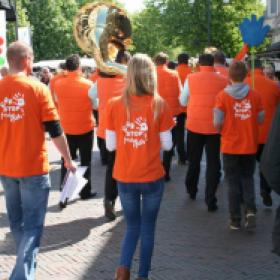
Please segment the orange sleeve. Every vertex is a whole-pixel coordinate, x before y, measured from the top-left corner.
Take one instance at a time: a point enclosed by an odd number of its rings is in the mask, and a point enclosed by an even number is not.
[[[243,60],[245,56],[249,51],[249,46],[246,44],[245,43],[239,52],[238,52],[234,59],[234,61],[239,61]]]
[[[42,87],[38,88],[39,94],[38,98],[39,98],[40,107],[41,111],[41,118],[42,122],[57,120],[59,120],[59,118],[56,107],[55,107],[51,94],[49,90],[46,86],[40,86]]]
[[[254,92],[256,93],[257,107],[257,111],[258,113],[264,111],[264,108],[262,102],[261,96],[258,92]]]
[[[163,106],[162,111],[160,117],[160,132],[163,132],[172,129],[175,124],[171,111],[169,107],[165,101],[163,104]]]
[[[114,131],[115,129],[113,119],[114,119],[113,116],[113,107],[114,103],[113,100],[110,100],[108,103],[106,110],[106,116],[105,127],[106,129]]]
[[[224,94],[224,93],[222,90],[216,97],[215,104],[214,108],[218,109],[224,112],[225,112]]]

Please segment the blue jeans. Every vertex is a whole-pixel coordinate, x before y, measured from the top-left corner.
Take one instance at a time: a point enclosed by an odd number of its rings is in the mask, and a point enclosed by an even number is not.
[[[49,174],[44,175],[34,176],[20,178],[15,178],[0,176],[1,181],[4,188],[7,210],[11,231],[16,243],[17,253],[17,257],[15,266],[10,277],[10,280],[31,280],[35,279],[36,258],[39,248],[40,241],[42,234],[48,199],[50,185]]]
[[[120,265],[130,269],[133,256],[134,255],[139,237],[141,238],[140,249],[139,277],[147,278],[151,265],[151,261],[154,245],[155,227],[158,213],[164,190],[164,183],[162,179],[156,181],[147,183],[124,183],[118,182],[118,187],[119,195],[123,209],[125,219],[127,226],[125,235],[122,246]]]

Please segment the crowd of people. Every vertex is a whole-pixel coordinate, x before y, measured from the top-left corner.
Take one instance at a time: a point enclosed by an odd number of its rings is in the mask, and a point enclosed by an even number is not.
[[[121,249],[121,257],[115,276],[115,280],[130,280],[130,270],[138,241],[141,240],[138,280],[148,279],[154,245],[156,222],[166,182],[172,181],[172,159],[177,152],[179,165],[186,166],[185,188],[190,199],[195,201],[198,190],[202,156],[205,148],[206,162],[206,172],[205,203],[209,212],[218,211],[217,190],[221,180],[223,166],[226,181],[228,185],[229,223],[230,230],[239,230],[242,226],[251,231],[256,227],[256,212],[254,175],[257,161],[261,161],[262,153],[269,159],[269,153],[274,153],[266,145],[273,118],[280,100],[280,90],[276,81],[264,75],[261,63],[258,59],[254,61],[255,69],[250,61],[242,62],[238,55],[228,68],[224,52],[217,50],[212,54],[206,53],[200,54],[197,67],[190,67],[188,53],[181,53],[177,59],[178,63],[171,63],[167,54],[160,52],[152,60],[147,54],[132,54],[121,49],[116,58],[116,65],[125,70],[126,74],[110,74],[97,70],[88,80],[82,76],[79,56],[75,54],[68,57],[58,73],[53,76],[45,69],[40,82],[30,78],[33,60],[33,50],[22,42],[14,42],[8,47],[7,56],[9,66],[0,82],[0,178],[4,188],[10,227],[17,246],[17,259],[10,280],[34,279],[37,253],[42,235],[50,185],[48,163],[45,142],[45,132],[47,131],[62,157],[61,170],[61,186],[67,169],[75,173],[77,159],[87,168],[85,176],[87,183],[79,194],[83,201],[96,196],[91,183],[91,166],[94,130],[96,131],[101,163],[107,168],[104,183],[104,215],[110,222],[116,218],[115,203],[119,194],[126,225],[126,230]],[[265,206],[272,206],[270,174],[259,170],[261,195]],[[279,163],[276,159],[269,171],[280,174]],[[280,253],[279,242],[275,252]],[[279,139],[279,134],[272,138]]]

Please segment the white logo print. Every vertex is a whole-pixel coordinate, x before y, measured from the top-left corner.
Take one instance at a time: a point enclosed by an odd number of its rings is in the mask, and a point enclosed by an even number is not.
[[[125,125],[124,125],[122,129],[125,134],[124,137],[124,143],[132,143],[133,147],[133,148],[137,148],[147,143],[148,137],[148,133],[147,135],[148,129],[147,120],[141,117],[139,117],[133,122],[127,121]]]
[[[237,102],[235,103],[233,108],[234,110],[235,118],[240,118],[240,120],[245,120],[251,117],[252,115],[252,111],[251,113],[252,106],[250,100],[246,99],[240,102]]]
[[[1,102],[0,103],[0,118],[1,120],[5,119],[9,119],[11,123],[12,122],[15,122],[24,118],[24,108],[25,104],[24,95],[25,94],[17,93],[11,98],[5,97],[3,101]]]

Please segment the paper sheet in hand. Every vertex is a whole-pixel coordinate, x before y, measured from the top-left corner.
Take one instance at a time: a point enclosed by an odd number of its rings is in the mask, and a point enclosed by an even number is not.
[[[69,172],[66,174],[62,188],[63,187],[60,197],[60,202],[65,203],[66,199],[70,201],[77,198],[79,194],[82,189],[86,184],[88,181],[82,176],[86,173],[87,167],[80,166],[82,167],[78,167],[75,173]]]

